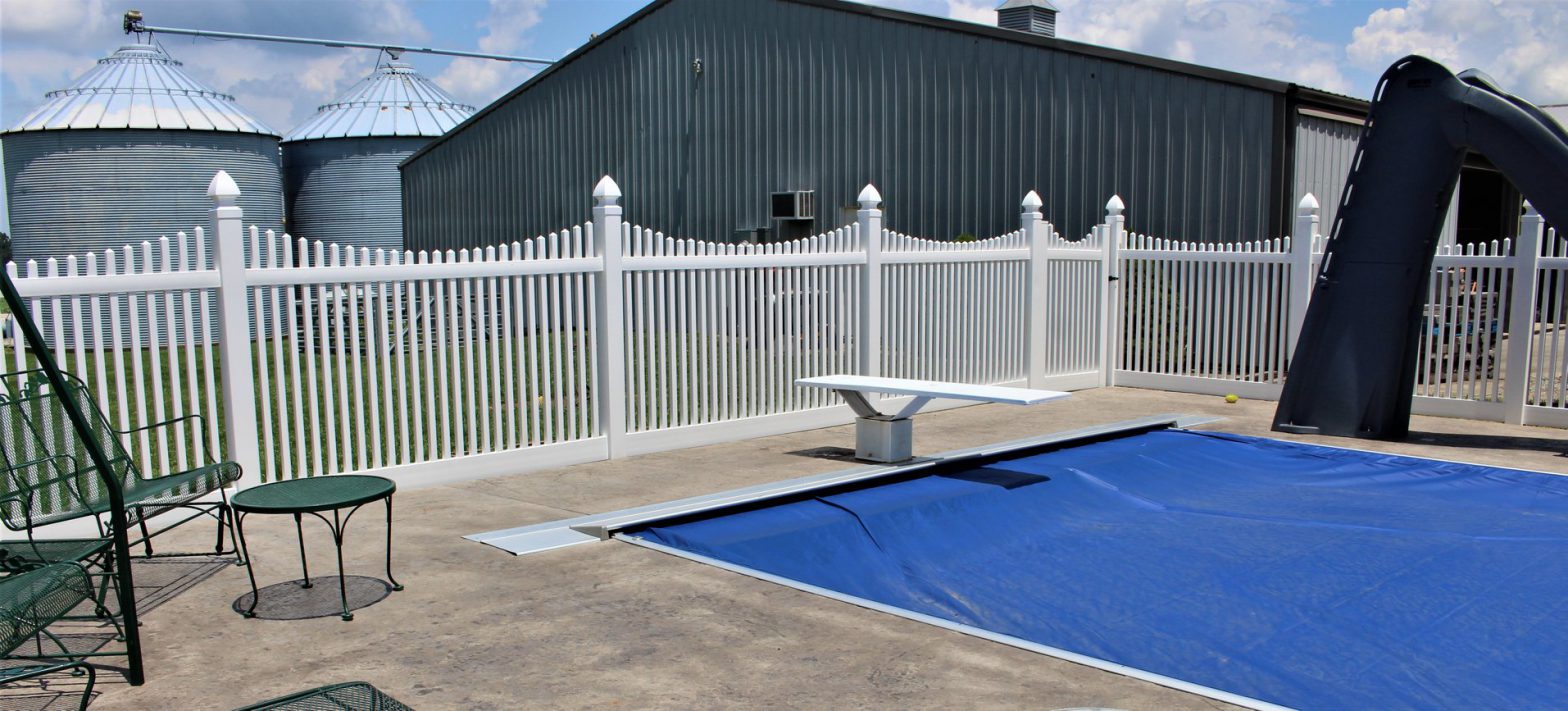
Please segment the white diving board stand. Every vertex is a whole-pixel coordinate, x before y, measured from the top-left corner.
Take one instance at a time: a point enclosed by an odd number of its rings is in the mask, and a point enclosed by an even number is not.
[[[1021,405],[1030,405],[1067,398],[1069,393],[1064,392],[1008,387],[855,375],[829,375],[795,380],[797,386],[831,389],[841,395],[856,415],[856,459],[887,463],[906,461],[912,458],[912,416],[933,399],[950,399]],[[879,411],[867,397],[868,392],[915,397],[895,414],[885,414]]]

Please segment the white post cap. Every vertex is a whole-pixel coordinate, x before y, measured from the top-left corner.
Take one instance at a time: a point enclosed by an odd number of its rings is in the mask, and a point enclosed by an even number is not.
[[[596,204],[603,205],[613,204],[623,195],[616,182],[610,176],[606,175],[601,178],[596,185],[591,195],[595,200]]]
[[[1105,208],[1108,215],[1121,215],[1125,208],[1124,203],[1118,195],[1114,195],[1107,201]]]
[[[1043,201],[1036,191],[1030,190],[1024,197],[1022,203],[1022,208],[1027,212],[1038,212],[1043,205]]]
[[[226,171],[220,170],[214,176],[208,186],[207,195],[220,205],[233,205],[237,197],[241,195],[241,191],[234,180]]]
[[[862,209],[875,209],[882,202],[882,197],[877,189],[873,185],[868,183],[860,193],[857,199]]]
[[[1298,205],[1298,214],[1305,214],[1313,213],[1319,210],[1320,206],[1318,201],[1312,193],[1308,192],[1303,196]]]

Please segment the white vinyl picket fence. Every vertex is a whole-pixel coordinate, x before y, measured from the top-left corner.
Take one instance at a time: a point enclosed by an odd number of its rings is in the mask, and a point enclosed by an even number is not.
[[[559,232],[494,247],[430,253],[346,248],[243,227],[234,182],[221,172],[212,182],[213,227],[99,253],[7,266],[64,368],[89,382],[112,421],[127,430],[182,413],[199,413],[216,426],[153,440],[138,432],[126,443],[153,468],[186,463],[204,446],[242,464],[246,484],[343,472],[375,472],[411,484],[451,481],[849,422],[853,414],[825,391],[795,388],[794,379],[842,372],[1072,390],[1111,384],[1266,398],[1277,397],[1306,305],[1320,244],[1315,200],[1304,199],[1293,238],[1220,246],[1128,234],[1120,198],[1108,201],[1106,221],[1081,240],[1066,240],[1043,218],[1037,194],[1024,196],[1018,231],[960,244],[908,236],[885,228],[876,188],[862,191],[855,222],[819,236],[772,244],[719,244],[679,238],[623,222],[619,188],[607,177],[594,188],[591,220]],[[1565,424],[1563,366],[1568,360],[1568,257],[1530,212],[1520,242],[1438,257],[1417,411]],[[25,368],[31,358],[12,333],[12,366]]]

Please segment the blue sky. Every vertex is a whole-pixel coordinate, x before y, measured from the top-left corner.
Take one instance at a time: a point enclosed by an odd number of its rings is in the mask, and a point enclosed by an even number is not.
[[[1495,76],[1503,86],[1537,103],[1568,103],[1568,63],[1563,39],[1568,36],[1568,0],[1053,0],[1060,9],[1058,32],[1066,38],[1286,80],[1366,98],[1383,68],[1405,53],[1424,53],[1456,69],[1479,67]],[[127,39],[120,31],[121,14],[134,5],[151,25],[383,42],[559,58],[644,6],[641,0],[117,0],[0,0],[0,125],[10,126],[51,90],[62,88]],[[159,39],[194,77],[228,94],[280,132],[286,132],[368,73],[376,60],[375,51],[202,39],[169,35]],[[407,59],[461,100],[482,107],[537,71],[528,65],[414,55]],[[993,25],[996,0],[875,0],[874,4]]]

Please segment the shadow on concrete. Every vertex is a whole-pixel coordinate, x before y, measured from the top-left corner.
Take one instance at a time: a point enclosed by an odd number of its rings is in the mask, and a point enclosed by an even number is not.
[[[337,616],[342,613],[344,604],[337,575],[312,576],[310,587],[304,587],[304,580],[293,580],[261,588],[254,612],[256,618],[268,620],[297,620]],[[386,598],[392,591],[391,585],[379,579],[364,576],[348,575],[343,578],[348,608],[351,612],[374,604]],[[255,595],[247,591],[232,603],[233,611],[242,613],[250,608]]]
[[[1560,457],[1568,457],[1568,439],[1560,438],[1505,436],[1411,431],[1405,441],[1410,443],[1442,447],[1481,449],[1548,452]]]
[[[144,616],[153,610],[232,564],[234,559],[206,556],[174,558],[132,559],[139,612]],[[8,685],[0,690],[0,709],[35,711],[77,708],[86,679],[63,672]],[[89,601],[72,613],[74,618],[55,623],[50,628],[69,654],[112,653],[122,652],[116,629],[107,619],[94,618],[92,605]],[[103,686],[123,684],[128,667],[124,656],[93,657],[89,661],[98,670],[94,698],[100,695]],[[40,653],[55,654],[60,646],[41,634],[39,639],[25,643],[17,653]],[[120,606],[111,588],[106,608],[117,613]],[[33,663],[26,660],[7,660],[4,667]]]
[[[0,697],[5,711],[74,711],[79,708],[85,677],[73,677],[66,671],[43,681],[43,685],[30,688],[14,694],[8,693]],[[96,685],[89,703],[102,695]],[[31,684],[37,680],[28,680]]]
[[[818,447],[807,449],[797,450],[786,452],[790,455],[811,458],[857,463],[854,449],[841,447]]]
[[[235,563],[233,557],[192,556],[176,558],[132,559],[139,613],[144,615]]]

